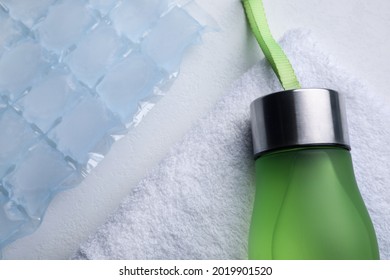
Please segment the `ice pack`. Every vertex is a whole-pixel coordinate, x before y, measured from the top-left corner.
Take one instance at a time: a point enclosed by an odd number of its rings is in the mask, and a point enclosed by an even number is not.
[[[77,186],[85,177],[104,157],[113,143],[139,122],[141,118],[153,105],[156,99],[176,75],[185,50],[199,40],[207,24],[191,12],[190,1],[175,2],[166,0],[65,0],[0,0],[0,249],[16,239],[31,233],[39,226],[50,202],[60,191]]]

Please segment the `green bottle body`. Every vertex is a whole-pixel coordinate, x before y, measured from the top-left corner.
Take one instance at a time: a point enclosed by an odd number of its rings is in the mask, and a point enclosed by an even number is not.
[[[256,160],[256,195],[248,243],[249,259],[379,259],[379,252],[375,232],[370,218],[356,183],[350,153],[345,148],[320,146],[316,147],[289,149],[266,153]]]

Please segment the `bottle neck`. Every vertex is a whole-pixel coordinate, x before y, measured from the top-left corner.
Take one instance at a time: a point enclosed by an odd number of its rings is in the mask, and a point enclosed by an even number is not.
[[[255,160],[257,160],[260,158],[281,153],[285,153],[294,152],[302,150],[322,150],[326,149],[335,150],[350,151],[350,148],[346,146],[342,145],[332,144],[333,145],[323,144],[324,145],[312,144],[313,145],[307,144],[309,145],[302,145],[296,146],[286,147],[275,149],[265,151],[259,154],[255,155]]]

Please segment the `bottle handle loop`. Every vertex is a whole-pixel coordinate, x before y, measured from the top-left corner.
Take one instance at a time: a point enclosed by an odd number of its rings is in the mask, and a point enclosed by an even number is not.
[[[262,0],[241,0],[246,13],[247,18],[253,33],[263,52],[266,58],[270,63],[282,86],[285,90],[296,89],[301,87],[289,60],[282,49],[274,39],[269,28]]]

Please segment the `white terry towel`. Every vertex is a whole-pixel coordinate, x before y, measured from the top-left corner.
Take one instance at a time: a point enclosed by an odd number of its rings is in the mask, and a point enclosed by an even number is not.
[[[136,186],[106,223],[82,245],[74,258],[80,259],[247,259],[247,241],[254,195],[254,163],[252,155],[249,115],[249,104],[257,97],[277,91],[281,89],[277,80],[266,61],[262,61],[241,77],[233,86],[230,92],[221,99],[210,114],[200,120],[170,152],[160,165]],[[354,164],[357,180],[375,227],[379,243],[382,259],[390,259],[390,116],[388,104],[381,102],[380,95],[371,91],[336,66],[326,55],[321,52],[307,33],[298,30],[290,32],[285,36],[281,43],[292,64],[303,87],[323,87],[337,90],[346,97],[347,111]]]

